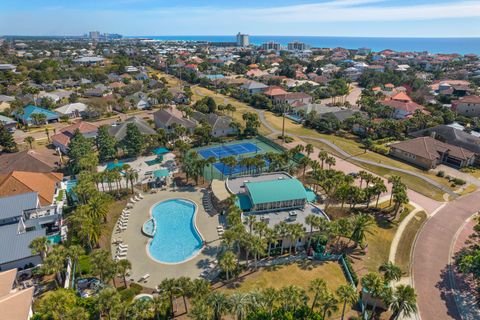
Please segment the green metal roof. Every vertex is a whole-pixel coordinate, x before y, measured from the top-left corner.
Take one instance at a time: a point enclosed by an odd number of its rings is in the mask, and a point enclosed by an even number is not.
[[[306,191],[303,185],[299,180],[293,178],[289,179],[273,180],[257,182],[247,182],[245,185],[249,191],[253,205],[264,203],[302,199],[306,199],[307,197]]]
[[[167,169],[158,169],[160,170],[155,170],[154,173],[154,177],[157,178],[161,177],[165,177],[169,176],[169,170]]]
[[[237,199],[236,203],[238,207],[239,206],[242,211],[247,211],[251,209],[252,207],[252,203],[251,205],[250,198],[245,194],[237,194]]]

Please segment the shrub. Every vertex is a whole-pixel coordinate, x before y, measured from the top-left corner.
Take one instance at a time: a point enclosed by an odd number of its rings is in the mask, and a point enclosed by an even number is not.
[[[444,177],[445,176],[445,172],[443,171],[438,171],[436,175],[439,177]]]
[[[466,183],[466,181],[462,179],[458,178],[455,178],[452,180],[455,185],[465,185]]]
[[[293,138],[289,136],[286,136],[284,137],[285,143],[289,143],[293,141]],[[280,135],[276,138],[281,139],[282,139],[282,136]]]
[[[345,264],[348,270],[344,270],[345,274],[349,272],[355,285],[358,285],[359,281],[358,275],[356,273],[351,264],[350,258],[346,256],[344,256],[344,258]],[[343,263],[342,265],[342,270],[343,268]]]
[[[136,295],[142,292],[143,288],[142,286],[136,283],[132,283],[131,282],[129,290],[130,288],[135,294]]]

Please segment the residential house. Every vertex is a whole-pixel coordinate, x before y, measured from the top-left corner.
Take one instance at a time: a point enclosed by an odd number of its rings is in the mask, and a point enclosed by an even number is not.
[[[42,260],[39,254],[33,254],[29,246],[34,239],[41,237],[48,237],[53,242],[60,242],[62,235],[62,216],[61,207],[55,204],[51,205],[42,205],[37,192],[29,192],[0,198],[0,270],[2,271],[19,268],[24,269],[31,268],[40,264]],[[63,227],[63,236],[67,230]]]
[[[457,168],[461,168],[472,165],[475,160],[475,154],[472,152],[461,147],[445,143],[435,139],[432,137],[429,136],[425,137],[420,137],[390,145],[390,155],[398,158],[415,165],[428,170],[433,169],[440,164],[445,164]]]
[[[134,116],[129,118],[124,121],[111,126],[109,129],[109,134],[115,138],[119,142],[123,140],[126,136],[128,124],[134,124],[139,130],[141,134],[146,135],[153,135],[157,132],[152,128],[150,126],[146,121],[136,116]]]
[[[105,60],[103,57],[89,56],[84,56],[86,57],[81,57],[73,60],[74,63],[79,64],[85,66],[94,66],[103,65]]]
[[[10,108],[10,103],[14,101],[15,101],[15,97],[11,96],[3,95],[0,94],[0,111],[4,111],[5,109]]]
[[[4,153],[0,155],[0,174],[6,174],[15,171],[42,172],[46,173],[54,171],[59,167],[60,157],[50,149],[44,149],[40,150],[27,150],[14,153]]]
[[[55,113],[56,112],[61,116],[66,116],[69,118],[75,118],[82,117],[86,115],[88,110],[88,106],[86,104],[79,102],[75,102],[77,103],[70,103],[55,109]]]
[[[16,66],[11,64],[0,64],[0,72],[8,72],[6,71],[16,72]]]
[[[423,106],[420,105],[415,102],[404,92],[399,92],[391,97],[381,101],[379,103],[385,106],[390,107],[394,109],[394,115],[393,113],[394,118],[399,119],[404,119],[410,117],[418,110],[423,111],[421,112],[426,112]]]
[[[33,125],[31,124],[40,125],[36,123],[35,122],[35,121],[32,115],[37,114],[41,114],[45,115],[46,123],[57,122],[59,118],[59,116],[57,113],[47,109],[40,107],[32,105],[27,105],[27,106],[23,108],[23,113],[15,113],[15,117],[17,120],[25,125]]]
[[[98,127],[92,123],[81,121],[61,129],[59,132],[51,137],[52,144],[65,155],[68,151],[68,147],[72,138],[77,130],[86,138],[94,139],[97,135],[98,131]]]
[[[472,95],[473,96],[466,96],[457,100],[452,101],[452,109],[459,114],[466,116],[475,117],[476,117],[480,116],[480,96],[476,96]]]
[[[230,117],[222,115],[218,115],[214,113],[205,114],[200,112],[193,112],[192,118],[199,122],[205,122],[212,127],[211,135],[215,137],[221,137],[237,133],[237,129],[231,126],[232,120]]]
[[[167,132],[171,132],[175,126],[181,126],[185,128],[188,132],[193,133],[193,132],[197,125],[196,122],[187,118],[183,117],[183,114],[177,109],[173,107],[168,108],[159,110],[154,113],[154,119],[156,128],[161,128],[167,131]]]
[[[305,93],[301,92],[294,92],[292,93],[288,93],[281,95],[275,95],[273,98],[274,103],[285,103],[291,105],[296,102],[305,103],[303,104],[308,104],[312,103],[313,97]]]
[[[252,94],[262,93],[268,86],[260,82],[254,81],[249,81],[240,86],[240,88],[245,90]]]
[[[110,89],[106,86],[102,84],[99,84],[92,88],[85,90],[84,95],[88,97],[103,97],[110,94],[111,93]]]
[[[5,319],[16,320],[27,320],[31,319],[33,315],[32,306],[34,290],[33,286],[23,289],[19,287],[16,280],[17,276],[17,269],[11,269],[11,270],[0,272],[0,313]]]
[[[283,96],[288,94],[289,93],[282,88],[283,87],[275,86],[271,86],[267,88],[263,93],[265,95],[274,101],[275,101],[275,98],[279,96]]]
[[[57,197],[61,191],[61,181],[63,177],[63,174],[54,172],[45,173],[35,172],[13,171],[6,174],[0,174],[0,197],[3,197],[15,195],[32,192],[38,193],[38,196],[41,206],[47,206],[55,203]]]
[[[11,132],[12,132],[15,130],[17,123],[16,121],[8,117],[1,115],[0,116],[0,124],[4,126],[6,128]]]

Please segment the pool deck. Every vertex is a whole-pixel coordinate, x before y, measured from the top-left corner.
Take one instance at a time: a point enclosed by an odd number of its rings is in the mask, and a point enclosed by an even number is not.
[[[220,242],[216,228],[219,224],[219,216],[212,217],[206,213],[202,205],[202,192],[193,188],[183,189],[175,189],[177,190],[159,191],[155,194],[144,194],[144,199],[136,203],[130,211],[130,215],[127,230],[117,233],[115,230],[111,240],[121,238],[124,244],[128,244],[128,249],[127,258],[132,264],[132,270],[129,279],[139,283],[146,287],[154,288],[163,280],[167,278],[176,278],[182,276],[186,276],[194,279],[199,277],[202,272],[208,269],[210,263],[216,260],[216,256],[219,248]],[[163,264],[155,261],[150,258],[147,252],[147,244],[151,238],[144,236],[141,230],[144,222],[150,219],[150,210],[156,203],[173,198],[183,198],[193,201],[197,204],[196,225],[206,244],[198,255],[185,262],[177,264]],[[145,274],[149,274],[150,276],[147,282],[138,282]],[[117,246],[112,244],[112,253],[114,256]]]

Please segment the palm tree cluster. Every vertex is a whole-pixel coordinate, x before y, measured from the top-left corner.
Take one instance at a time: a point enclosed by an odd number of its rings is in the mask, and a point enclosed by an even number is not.
[[[397,319],[402,315],[408,318],[411,315],[417,311],[415,290],[411,286],[402,284],[392,288],[392,282],[401,280],[402,274],[400,267],[391,262],[384,262],[379,268],[380,274],[372,272],[367,274],[362,278],[361,283],[365,294],[371,298],[368,301],[371,306],[371,312],[368,319],[374,319],[377,313],[377,310],[380,303],[385,307],[390,308],[393,312],[391,319]],[[364,312],[367,313],[367,309],[365,308]]]
[[[222,249],[219,255],[219,265],[224,274],[227,281],[231,280],[232,276],[236,277],[239,273],[243,255],[245,267],[249,267],[250,259],[253,258],[253,268],[258,269],[258,261],[263,258],[270,258],[274,254],[294,253],[298,245],[297,240],[308,236],[307,248],[311,247],[313,241],[322,241],[330,253],[344,253],[349,244],[352,240],[356,245],[365,246],[367,234],[371,233],[375,222],[372,216],[365,214],[359,214],[349,217],[330,221],[319,215],[312,214],[307,216],[305,222],[309,227],[307,231],[301,223],[289,223],[282,221],[273,227],[269,227],[268,222],[257,220],[257,216],[253,214],[245,215],[242,222],[241,210],[234,203],[228,208],[227,223],[228,227],[223,234]],[[348,239],[348,243],[341,240]]]
[[[220,320],[227,316],[238,320],[249,319],[328,319],[333,313],[338,311],[338,305],[342,303],[342,319],[343,319],[348,306],[353,306],[358,300],[358,294],[355,288],[350,285],[342,285],[333,293],[322,278],[312,280],[307,290],[313,298],[310,300],[305,289],[291,285],[277,289],[269,287],[248,292],[237,292],[230,294],[217,290],[204,295],[197,296],[193,301],[193,306],[189,315],[193,319],[205,319]]]

